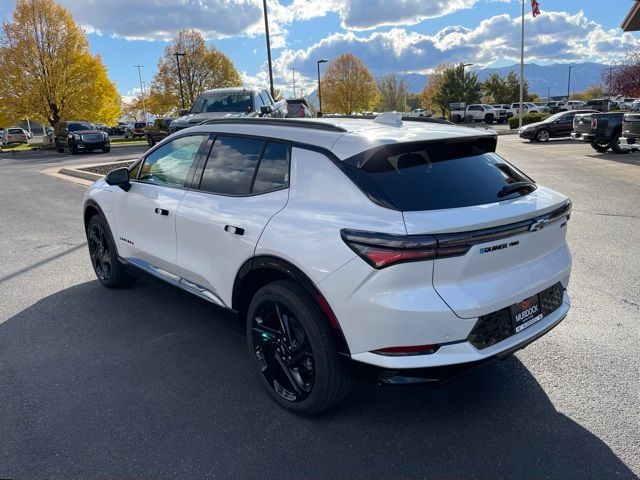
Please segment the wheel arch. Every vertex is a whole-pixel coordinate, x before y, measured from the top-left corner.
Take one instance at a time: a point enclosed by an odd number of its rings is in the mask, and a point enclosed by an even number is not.
[[[99,215],[102,219],[108,235],[110,236],[112,243],[116,251],[117,256],[119,257],[118,247],[113,236],[110,226],[104,213],[101,207],[96,201],[92,199],[88,199],[85,203],[84,208],[83,215],[85,235],[87,235],[87,231],[90,219],[95,215]]]
[[[309,277],[297,267],[288,261],[274,256],[260,255],[247,260],[239,269],[234,282],[232,294],[232,308],[242,316],[245,315],[254,294],[265,285],[281,280],[291,280],[303,288],[308,295],[314,300],[317,307],[324,317],[331,332],[338,352],[342,354],[350,355],[349,348],[339,323],[328,302],[324,296]]]

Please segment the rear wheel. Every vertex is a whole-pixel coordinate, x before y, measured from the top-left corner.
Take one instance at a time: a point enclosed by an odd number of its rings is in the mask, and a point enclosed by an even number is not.
[[[316,414],[332,406],[344,397],[348,388],[348,380],[343,370],[328,327],[324,318],[309,295],[292,281],[279,281],[261,288],[253,297],[247,313],[247,337],[248,345],[262,383],[277,403],[293,412],[304,415]]]
[[[602,153],[606,152],[609,148],[609,143],[600,143],[592,142],[591,145],[593,149],[601,153]]]
[[[99,281],[105,286],[109,288],[123,288],[131,286],[135,282],[135,277],[125,269],[124,265],[118,260],[115,248],[110,234],[107,230],[103,220],[99,215],[95,214],[90,220],[87,229],[87,240],[92,266]]]
[[[615,134],[611,142],[611,148],[614,153],[619,154],[626,154],[630,153],[630,150],[625,148],[621,148],[620,143],[621,133],[616,133],[618,134]]]
[[[106,147],[102,148],[103,153],[109,153],[110,151],[110,147]]]

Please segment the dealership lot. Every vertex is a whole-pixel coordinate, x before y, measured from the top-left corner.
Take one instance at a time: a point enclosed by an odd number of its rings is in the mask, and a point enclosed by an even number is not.
[[[512,135],[500,136],[498,151],[539,182],[567,194],[575,202],[568,235],[575,261],[570,289],[573,307],[567,319],[547,336],[516,355],[437,388],[415,387],[382,388],[361,384],[346,402],[316,418],[298,418],[276,407],[253,375],[243,333],[233,317],[167,287],[144,281],[127,291],[111,291],[100,287],[89,264],[82,228],[81,203],[84,186],[43,173],[65,166],[136,158],[144,147],[115,147],[111,153],[76,156],[39,152],[0,154],[0,438],[0,477],[16,478],[70,475],[86,478],[137,476],[145,477],[332,478],[636,478],[640,473],[639,440],[640,315],[640,155],[598,154],[587,145],[564,140],[532,145]]]

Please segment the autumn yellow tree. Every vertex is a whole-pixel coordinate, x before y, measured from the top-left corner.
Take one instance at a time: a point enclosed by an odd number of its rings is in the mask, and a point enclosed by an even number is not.
[[[361,60],[353,54],[343,54],[330,62],[321,80],[322,101],[324,110],[343,114],[350,114],[368,109],[375,100],[377,91],[376,84],[371,74]]]
[[[69,11],[52,0],[17,0],[12,20],[3,22],[0,46],[0,99],[7,116],[14,118],[32,118],[55,126],[61,119],[68,118],[86,119],[97,122],[112,123],[120,117],[120,97],[114,84],[109,79],[101,57],[91,55],[85,33],[74,21]]]
[[[445,69],[451,67],[447,64],[441,64],[430,74],[427,81],[420,94],[421,106],[432,111],[436,111],[439,108],[437,100],[437,96],[440,90],[443,77],[443,72]],[[446,112],[441,111],[442,115],[444,116]]]
[[[163,56],[159,59],[157,71],[152,81],[151,90],[152,104],[157,111],[166,113],[173,112],[181,108],[181,102],[177,60],[175,54],[180,53],[185,55],[180,56],[180,68],[184,95],[185,107],[189,108],[200,93],[208,89],[241,86],[242,80],[239,73],[228,56],[212,46],[207,46],[202,34],[195,30],[181,30],[174,41],[165,48]]]

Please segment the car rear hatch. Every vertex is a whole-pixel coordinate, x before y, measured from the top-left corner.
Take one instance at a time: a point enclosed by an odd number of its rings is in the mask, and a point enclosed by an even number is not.
[[[633,137],[637,138],[640,137],[640,113],[629,113],[624,115],[623,136],[628,138]]]
[[[496,137],[470,137],[434,142],[396,144],[358,155],[348,161],[360,167],[355,175],[356,181],[372,200],[402,211],[409,240],[428,245],[425,239],[434,239],[436,252],[433,256],[433,285],[440,296],[460,318],[472,318],[491,313],[526,299],[569,277],[571,260],[565,240],[566,226],[570,213],[570,203],[567,198],[551,190],[538,186],[526,175],[494,153]]]

